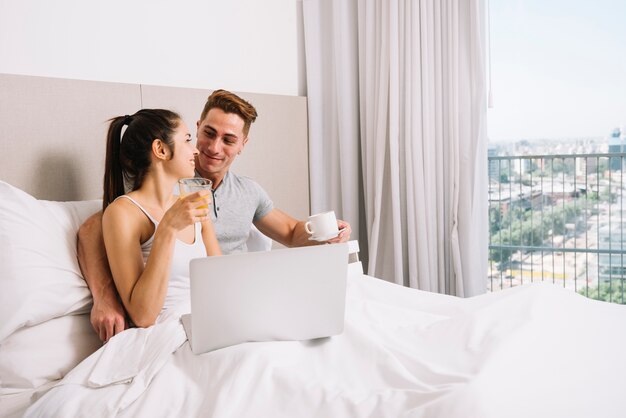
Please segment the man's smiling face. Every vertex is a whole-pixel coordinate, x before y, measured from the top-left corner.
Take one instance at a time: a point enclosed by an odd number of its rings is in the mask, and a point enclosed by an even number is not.
[[[219,184],[235,159],[244,147],[247,140],[243,133],[244,121],[240,116],[234,113],[226,113],[218,108],[212,108],[207,114],[205,118],[197,123],[197,147],[199,154],[196,158],[196,169],[201,176],[212,180],[215,186]]]

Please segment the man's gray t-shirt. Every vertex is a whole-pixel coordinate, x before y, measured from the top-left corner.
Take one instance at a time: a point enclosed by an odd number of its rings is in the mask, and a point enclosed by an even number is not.
[[[246,243],[253,223],[268,214],[273,208],[273,203],[260,185],[250,178],[243,176],[239,176],[229,171],[213,194],[213,209],[211,215],[216,234],[221,250],[226,254],[247,251]]]

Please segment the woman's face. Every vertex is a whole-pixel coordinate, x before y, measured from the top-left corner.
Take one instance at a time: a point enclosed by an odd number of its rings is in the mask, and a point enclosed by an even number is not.
[[[182,120],[179,124],[173,136],[174,148],[173,156],[170,162],[174,173],[178,178],[193,177],[195,176],[195,156],[198,155],[198,151],[193,142],[189,131],[186,125]]]

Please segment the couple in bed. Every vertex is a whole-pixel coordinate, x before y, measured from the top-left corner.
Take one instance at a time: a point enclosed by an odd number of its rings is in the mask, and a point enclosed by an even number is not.
[[[195,146],[186,125],[177,113],[160,109],[143,109],[133,115],[113,118],[108,131],[103,203],[104,212],[93,215],[80,229],[78,248],[80,266],[93,295],[94,303],[91,314],[91,322],[102,341],[106,341],[127,327],[126,314],[135,325],[145,327],[154,324],[160,313],[175,305],[182,298],[189,298],[188,263],[191,258],[246,251],[246,241],[253,223],[265,235],[287,246],[311,245],[303,223],[274,207],[266,193],[254,180],[231,173],[229,168],[248,142],[248,131],[258,115],[253,106],[233,93],[218,89],[208,98],[197,124],[197,141]],[[172,193],[179,178],[195,176],[211,179],[213,185],[212,196],[205,192],[197,192],[180,198]],[[351,235],[348,222],[338,221],[341,232],[339,236],[326,242],[346,242]],[[212,206],[201,208],[209,197],[214,201]]]

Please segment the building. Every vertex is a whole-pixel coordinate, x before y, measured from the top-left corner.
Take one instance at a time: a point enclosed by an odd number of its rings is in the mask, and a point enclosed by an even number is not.
[[[499,164],[498,160],[493,160],[492,159],[488,160],[488,171],[489,179],[497,181],[500,181],[500,171]],[[488,145],[488,158],[497,156],[497,148],[493,145]]]
[[[600,254],[598,260],[598,270],[600,282],[606,282],[626,279],[626,229],[626,197],[622,197],[623,200],[615,203],[611,205],[610,215],[605,223],[598,231],[598,249],[603,250],[611,250],[612,254]]]
[[[608,139],[608,153],[611,154],[626,153],[626,131],[622,135],[622,131],[619,128],[615,128],[610,135]],[[622,164],[623,156],[618,156],[616,157],[610,157],[609,166],[610,170],[615,171],[620,171],[622,168]]]

